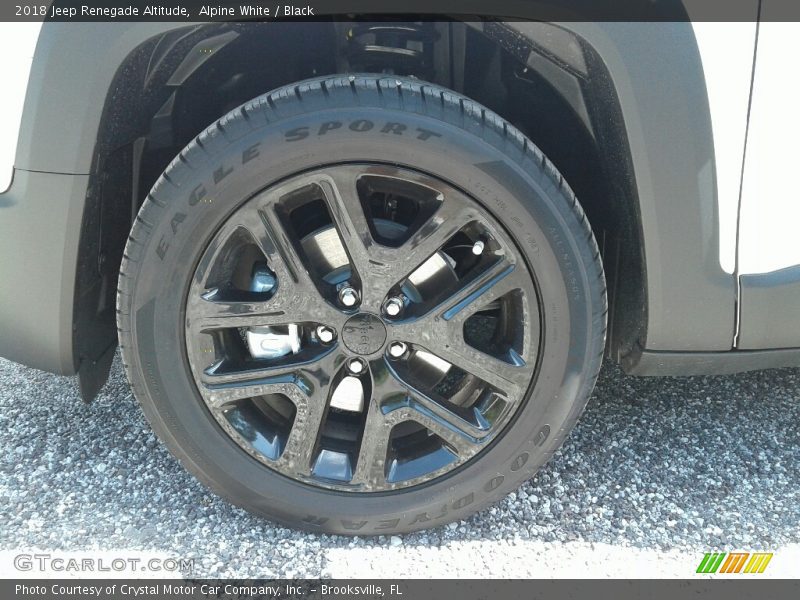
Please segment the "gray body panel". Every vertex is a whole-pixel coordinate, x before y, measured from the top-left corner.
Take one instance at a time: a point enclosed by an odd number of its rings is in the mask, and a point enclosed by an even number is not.
[[[741,301],[740,316],[741,327],[739,332],[738,347],[746,349],[785,348],[797,347],[800,339],[800,265],[764,274],[749,274],[741,276],[740,301]]]
[[[89,176],[30,172],[16,170],[10,190],[0,196],[0,322],[0,356],[34,367],[62,374],[74,374],[72,322],[79,237]]]

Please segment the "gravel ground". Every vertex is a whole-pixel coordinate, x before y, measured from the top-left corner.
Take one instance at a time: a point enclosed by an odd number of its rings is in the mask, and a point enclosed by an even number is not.
[[[568,576],[690,576],[705,550],[768,550],[776,554],[766,574],[796,576],[800,546],[800,369],[773,370],[726,377],[662,378],[629,378],[607,363],[585,414],[563,448],[533,480],[497,505],[461,523],[399,538],[354,538],[303,534],[261,520],[216,498],[189,476],[153,436],[132,396],[117,357],[109,382],[93,405],[80,402],[74,381],[0,361],[0,575],[14,576],[10,558],[19,551],[76,552],[118,556],[135,554],[193,558],[195,576],[257,577],[436,576],[443,577]]]

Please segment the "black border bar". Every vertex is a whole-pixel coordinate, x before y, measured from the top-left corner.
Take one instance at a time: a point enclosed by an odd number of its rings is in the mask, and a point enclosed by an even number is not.
[[[748,578],[744,576],[734,579],[638,580],[596,580],[586,579],[564,580],[357,580],[193,580],[168,579],[152,580],[95,579],[3,580],[0,584],[0,597],[6,600],[86,600],[92,598],[107,600],[242,600],[246,599],[273,600],[301,599],[308,600],[442,600],[452,598],[460,600],[503,600],[507,598],[534,599],[567,598],[574,600],[625,600],[631,598],[654,600],[677,600],[683,598],[708,598],[722,600],[788,598],[800,598],[800,580],[777,580]]]
[[[447,17],[468,20],[490,19],[559,22],[581,21],[658,22],[703,21],[752,22],[761,11],[761,21],[800,21],[800,0],[457,0],[310,0],[304,1],[265,0],[101,0],[4,0],[0,5],[0,22],[44,21],[72,22],[157,21],[202,22],[255,20],[242,14],[241,6],[258,7],[264,16],[254,17],[260,21],[346,20],[369,15],[374,20],[413,15],[415,20],[440,20]],[[208,7],[216,10],[218,14],[208,14]]]

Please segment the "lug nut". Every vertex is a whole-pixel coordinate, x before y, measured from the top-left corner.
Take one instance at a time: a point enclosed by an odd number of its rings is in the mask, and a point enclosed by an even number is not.
[[[389,347],[389,354],[394,358],[400,358],[406,353],[407,349],[407,345],[402,342],[392,342]]]
[[[361,374],[364,370],[365,366],[361,359],[353,358],[348,361],[347,367],[351,374],[356,375]]]
[[[358,301],[358,294],[356,290],[351,287],[347,286],[339,289],[339,299],[342,304],[347,307],[352,307],[356,305]]]
[[[328,327],[324,326],[318,326],[316,330],[316,334],[319,340],[326,344],[332,342],[334,338],[334,334],[333,330]]]
[[[398,316],[404,307],[404,303],[402,299],[398,297],[393,297],[388,299],[384,305],[384,309],[385,313],[389,316],[394,317]]]
[[[482,240],[479,240],[475,241],[472,247],[472,253],[477,256],[482,254],[484,250],[485,246],[485,244]]]

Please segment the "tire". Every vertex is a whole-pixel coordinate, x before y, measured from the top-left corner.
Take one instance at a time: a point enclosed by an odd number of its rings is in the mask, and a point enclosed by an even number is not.
[[[291,527],[326,533],[368,535],[410,532],[459,520],[503,498],[538,471],[564,440],[584,408],[595,383],[603,355],[607,307],[605,283],[599,250],[583,211],[566,182],[540,150],[511,125],[481,105],[448,90],[412,79],[366,75],[319,78],[287,86],[246,103],[207,128],[176,157],[157,181],[139,213],[126,246],[118,287],[118,331],[126,372],[134,392],[156,434],[187,469],[212,490],[237,505]],[[370,482],[377,482],[383,464],[384,486],[349,488],[331,475],[293,478],[275,469],[238,434],[212,409],[203,380],[233,358],[238,338],[229,333],[202,333],[220,341],[223,357],[212,368],[198,362],[192,352],[217,352],[216,346],[196,349],[190,331],[199,321],[192,318],[194,286],[221,243],[213,242],[258,194],[313,172],[356,164],[368,170],[398,169],[421,181],[434,181],[486,218],[507,250],[489,252],[488,257],[513,255],[517,272],[529,274],[532,287],[520,295],[505,296],[488,307],[498,319],[521,318],[524,342],[518,354],[531,379],[518,401],[503,403],[513,395],[499,393],[503,425],[472,453],[449,445],[446,428],[413,434],[436,450],[415,450],[426,462],[445,451],[457,457],[450,470],[428,472],[408,485],[389,482],[388,467],[381,459]],[[473,368],[460,374],[495,399],[491,369],[500,358],[471,351]],[[349,320],[337,332],[336,351],[362,353],[368,367],[394,358],[375,358],[371,328],[363,348],[351,344],[354,321]],[[384,312],[374,325],[390,338],[396,330]],[[303,378],[295,377],[281,388],[292,401]],[[336,295],[323,298],[317,309],[335,313]],[[326,352],[321,336],[311,331],[308,346]],[[287,267],[276,276],[306,278],[303,261],[300,276]],[[369,238],[337,225],[340,237]],[[253,293],[281,293],[246,290],[237,299],[253,302]],[[417,338],[436,345],[430,334],[416,329]],[[295,413],[287,432],[310,413]],[[377,394],[378,378],[362,384]],[[344,318],[356,313],[348,307],[339,306]],[[392,451],[401,456],[406,437]],[[371,280],[364,276],[364,303]],[[359,448],[372,444],[364,432]],[[291,303],[275,305],[286,311],[295,310]],[[295,294],[297,305],[305,304],[305,295]],[[486,424],[480,420],[469,431],[478,431]],[[515,337],[513,325],[503,340]],[[284,248],[300,248],[290,240]]]

